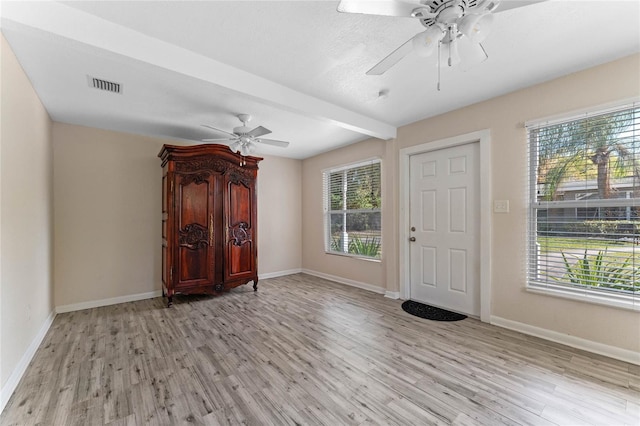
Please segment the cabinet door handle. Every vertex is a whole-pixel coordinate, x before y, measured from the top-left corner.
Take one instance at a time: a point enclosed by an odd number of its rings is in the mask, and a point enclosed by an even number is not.
[[[211,248],[213,246],[214,242],[214,233],[213,220],[213,216],[214,215],[210,214],[209,234],[210,244]]]

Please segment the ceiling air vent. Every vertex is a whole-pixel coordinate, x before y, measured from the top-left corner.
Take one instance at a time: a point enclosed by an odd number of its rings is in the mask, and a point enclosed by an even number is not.
[[[121,84],[89,76],[88,77],[90,87],[97,89],[114,93],[121,93]]]

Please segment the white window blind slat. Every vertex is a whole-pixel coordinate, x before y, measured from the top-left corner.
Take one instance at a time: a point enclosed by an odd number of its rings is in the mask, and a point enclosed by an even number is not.
[[[614,304],[630,304],[636,307],[640,306],[640,131],[640,106],[633,104],[626,107],[600,113],[591,113],[570,120],[528,125],[529,173],[529,204],[527,250],[527,286],[533,289],[548,289],[610,302]],[[603,300],[597,295],[606,295]]]

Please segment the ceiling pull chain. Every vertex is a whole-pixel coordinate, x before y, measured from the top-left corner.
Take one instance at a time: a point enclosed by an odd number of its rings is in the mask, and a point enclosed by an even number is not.
[[[441,46],[442,42],[440,41],[438,41],[438,76],[437,87],[437,91],[440,91],[441,73]]]
[[[456,38],[456,34],[457,30],[454,28],[454,24],[449,27],[449,33],[448,54],[448,65],[450,68],[453,64],[452,57],[452,46],[454,42],[457,42]]]
[[[488,58],[488,55],[484,47],[481,43],[478,43],[478,44],[482,50],[485,56],[485,59]]]
[[[450,67],[452,66],[451,51],[451,45],[452,43],[451,38],[448,44],[448,66]]]

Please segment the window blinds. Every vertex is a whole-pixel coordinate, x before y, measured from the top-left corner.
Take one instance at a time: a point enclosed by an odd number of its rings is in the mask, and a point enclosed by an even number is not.
[[[328,170],[323,173],[324,183],[325,243],[325,250],[329,252],[376,258],[380,258],[382,241],[381,234],[381,171],[380,160],[373,160],[364,163]]]
[[[640,258],[639,254],[640,230],[640,106],[630,105],[620,109],[591,114],[569,120],[528,126],[529,176],[528,285],[534,288],[547,288],[578,293],[587,297],[604,298],[614,302],[638,304],[640,300]]]

